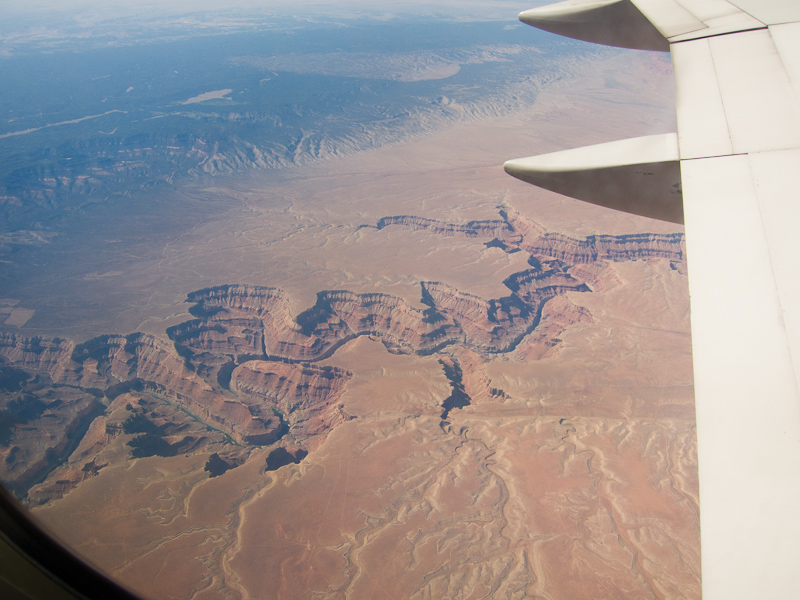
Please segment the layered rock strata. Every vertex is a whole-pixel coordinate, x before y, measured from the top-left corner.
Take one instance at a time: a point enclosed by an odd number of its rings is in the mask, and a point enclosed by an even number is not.
[[[0,363],[14,389],[0,395],[0,478],[20,496],[37,505],[64,495],[82,481],[97,474],[105,466],[131,457],[168,456],[220,448],[233,466],[243,461],[238,456],[249,447],[285,443],[293,447],[292,456],[305,456],[307,449],[317,447],[337,424],[349,418],[338,401],[350,376],[342,369],[256,361],[230,365],[229,381],[224,387],[185,360],[168,341],[139,333],[126,336],[108,335],[77,345],[63,340],[7,335],[0,337]],[[224,449],[232,444],[242,449],[232,454]],[[209,376],[219,371],[204,369]]]
[[[230,389],[247,400],[252,399],[251,410],[260,416],[270,410],[283,420],[287,435],[297,443],[304,443],[309,447],[309,438],[316,438],[312,448],[325,439],[323,435],[348,418],[340,402],[340,398],[350,377],[349,373],[343,369],[253,360],[240,365],[233,371],[230,383]]]
[[[650,233],[621,235],[594,235],[579,239],[555,232],[548,232],[544,227],[522,214],[505,206],[499,210],[500,220],[470,221],[465,224],[457,224],[409,215],[382,217],[374,227],[380,230],[391,225],[407,227],[413,230],[424,230],[436,235],[466,237],[487,240],[487,244],[510,252],[521,250],[540,259],[555,259],[571,265],[582,265],[604,260],[615,262],[661,258],[677,263],[685,263],[685,243],[683,233],[663,234]]]
[[[470,237],[507,252],[527,252],[529,267],[505,279],[508,295],[488,300],[459,290],[444,282],[420,282],[422,309],[390,294],[329,290],[319,292],[313,306],[295,316],[288,295],[281,289],[243,285],[223,285],[189,293],[194,319],[167,330],[172,343],[147,334],[105,335],[77,345],[68,340],[0,334],[0,359],[7,367],[9,381],[21,389],[3,396],[4,435],[0,442],[0,451],[5,458],[3,480],[41,502],[64,493],[108,464],[131,457],[214,450],[217,457],[208,472],[218,472],[221,464],[236,466],[238,453],[217,452],[232,442],[246,448],[274,444],[287,450],[272,463],[294,462],[321,444],[330,431],[348,418],[341,401],[350,374],[345,370],[310,364],[330,357],[347,342],[363,335],[377,337],[391,353],[438,356],[453,392],[442,404],[442,422],[447,422],[451,411],[476,402],[502,402],[508,396],[485,375],[484,362],[501,353],[515,360],[537,360],[557,353],[562,332],[572,324],[592,321],[589,311],[570,302],[568,293],[611,290],[622,282],[613,265],[623,261],[666,260],[681,273],[685,268],[682,234],[598,235],[580,239],[546,231],[540,224],[510,209],[502,209],[499,219],[456,224],[413,216],[384,217],[374,227],[411,227],[437,235]],[[18,442],[22,426],[28,438],[50,441],[29,447]],[[69,402],[49,402],[49,397],[70,397]],[[57,417],[68,408],[74,419]],[[66,386],[74,392],[55,391],[53,386]],[[27,417],[30,407],[43,409]],[[45,422],[60,424],[49,429]]]
[[[519,280],[506,283],[514,291],[507,297],[485,300],[440,282],[422,282],[420,300],[430,308],[422,310],[414,307],[401,298],[385,294],[361,294],[345,291],[327,291],[318,293],[316,304],[289,322],[285,297],[277,290],[247,286],[224,286],[201,291],[189,297],[199,303],[195,312],[203,317],[170,329],[168,333],[177,345],[192,353],[196,360],[207,360],[207,355],[215,355],[218,362],[225,356],[283,360],[291,362],[316,361],[328,358],[343,344],[361,335],[377,335],[391,352],[430,355],[456,343],[486,354],[510,351],[537,326],[544,304],[553,297],[573,291],[589,291],[589,287],[569,275],[548,271],[520,273]],[[268,305],[262,302],[266,295],[272,300]]]

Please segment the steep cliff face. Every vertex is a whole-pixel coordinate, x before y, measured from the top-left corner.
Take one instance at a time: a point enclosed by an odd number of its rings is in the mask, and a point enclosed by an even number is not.
[[[540,268],[528,270],[514,274],[505,281],[505,285],[515,292],[515,294],[529,304],[540,304],[553,297],[570,291],[587,292],[592,291],[586,284],[569,273],[552,268],[546,270]]]
[[[292,362],[317,361],[329,357],[343,344],[359,335],[376,335],[391,352],[429,355],[453,344],[466,346],[480,352],[490,354],[510,351],[537,326],[543,305],[552,298],[570,292],[591,291],[587,284],[565,271],[568,266],[555,261],[545,264],[538,262],[536,267],[513,275],[505,282],[512,294],[501,298],[487,300],[468,294],[441,282],[421,282],[421,301],[429,307],[423,310],[414,307],[401,298],[381,293],[360,294],[339,290],[318,292],[315,304],[292,320],[286,295],[276,289],[247,286],[224,286],[190,294],[188,300],[198,302],[192,312],[200,318],[170,329],[168,333],[177,344],[194,354],[193,361],[225,361],[237,357],[286,360]]]
[[[272,414],[278,416],[285,426],[285,434],[295,442],[313,448],[324,440],[324,435],[335,426],[348,418],[339,400],[351,375],[346,371],[332,367],[322,367],[253,360],[239,366],[232,372],[230,388],[247,402],[255,414]],[[316,438],[313,443],[309,438]]]
[[[69,364],[69,360],[74,348],[74,343],[69,340],[62,340],[58,338],[46,338],[38,336],[30,338],[8,333],[0,333],[0,356],[19,368],[48,373],[54,381],[60,381],[66,376],[65,371]]]
[[[155,392],[163,395],[197,416],[228,433],[243,443],[264,445],[272,443],[281,437],[282,424],[275,416],[254,411],[251,405],[236,398],[228,397],[186,366],[184,361],[167,342],[146,334],[133,334],[126,337],[101,337],[77,347],[73,353],[73,359],[83,367],[76,370],[77,384],[84,386],[103,387],[102,383],[140,381]]]
[[[514,231],[513,226],[506,220],[496,220],[472,221],[465,224],[456,224],[415,216],[405,215],[382,217],[375,226],[378,230],[394,225],[407,227],[413,230],[424,230],[436,235],[449,236],[460,236],[479,239],[497,239],[507,244],[519,244],[524,237],[519,233]]]
[[[369,334],[380,336],[387,347],[398,352],[415,352],[429,354],[457,338],[459,334],[456,324],[434,309],[422,310],[412,307],[403,299],[385,294],[357,294],[345,291],[328,291],[319,293],[314,307],[298,316],[297,320],[305,334],[325,341],[326,350],[322,355],[329,355],[332,348],[355,336]]]
[[[523,240],[532,240],[541,237],[547,233],[545,228],[525,215],[509,207],[503,207],[498,211],[501,217],[511,230],[516,232],[521,236]]]
[[[450,223],[411,215],[382,217],[374,227],[381,229],[393,225],[428,231],[434,235],[467,237],[490,240],[491,245],[510,251],[524,251],[534,257],[556,259],[570,265],[582,265],[604,260],[616,262],[660,258],[679,263],[685,262],[685,244],[683,234],[660,234],[650,233],[614,236],[610,235],[594,235],[581,239],[554,232],[548,232],[543,226],[521,213],[509,207],[499,209],[500,220],[473,221],[463,224]]]
[[[151,335],[139,333],[123,336],[111,335],[97,337],[75,347],[70,357],[70,366],[66,369],[63,382],[84,387],[96,387],[104,389],[110,385],[135,379],[156,382],[174,395],[185,394],[200,394],[211,389],[188,369],[181,357],[176,354],[172,345]]]
[[[256,360],[235,366],[230,375],[230,391],[200,376],[165,340],[139,333],[126,336],[102,336],[79,345],[45,339],[5,338],[0,357],[21,375],[14,380],[16,393],[0,396],[0,479],[35,505],[64,495],[107,465],[133,458],[225,450],[225,463],[235,467],[244,457],[232,455],[227,442],[235,442],[244,454],[250,447],[277,444],[291,446],[295,463],[319,445],[335,426],[348,418],[339,400],[351,375],[340,369]]]
[[[423,286],[423,297],[431,303],[439,311],[457,323],[464,336],[464,341],[467,346],[480,352],[489,353],[505,352],[515,345],[529,331],[537,324],[539,307],[525,302],[515,294],[502,298],[487,301],[472,295],[463,293],[452,287],[441,283],[425,282]]]
[[[662,258],[677,262],[683,262],[685,254],[684,234],[642,234],[613,236],[605,235],[588,237],[582,240],[556,233],[548,233],[533,240],[525,240],[524,249],[531,254],[551,257],[572,264],[586,264],[601,260],[608,260],[616,262]]]
[[[200,318],[169,329],[167,334],[177,344],[189,347],[196,354],[205,354],[204,359],[212,361],[219,356],[254,356],[263,357],[265,353],[265,339],[294,338],[300,333],[291,313],[289,298],[283,291],[273,288],[242,285],[223,285],[194,292],[188,295],[187,301],[197,303],[191,313]]]
[[[359,335],[379,335],[390,349],[400,352],[430,352],[458,337],[459,331],[453,322],[432,310],[422,310],[412,307],[403,299],[384,294],[357,294],[345,291],[324,291],[317,294],[316,304],[293,319],[289,316],[287,299],[282,291],[248,286],[224,286],[190,295],[189,299],[199,302],[194,314],[203,315],[200,319],[170,329],[168,333],[172,339],[200,357],[210,353],[218,357],[242,355],[263,358],[279,358],[291,361],[316,361],[330,356],[339,346]]]

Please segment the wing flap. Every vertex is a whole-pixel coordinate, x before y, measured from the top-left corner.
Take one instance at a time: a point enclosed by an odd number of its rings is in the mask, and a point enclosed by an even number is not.
[[[715,67],[708,40],[703,39],[688,43],[676,44],[671,48],[676,84],[676,99],[680,153],[682,158],[695,158],[730,154],[733,150],[729,129],[716,76]]]
[[[638,10],[660,31],[664,38],[669,38],[678,35],[706,29],[706,25],[689,10],[675,0],[631,0]]]
[[[721,16],[703,21],[707,28],[680,35],[669,38],[669,42],[675,42],[702,38],[706,38],[730,33],[765,28],[765,24],[742,12],[738,12],[732,15]]]
[[[771,243],[771,233],[763,220],[761,202],[748,155],[682,161],[692,319],[701,511],[703,589],[705,598],[790,598],[798,588],[797,564],[800,533],[800,477],[800,399],[793,364],[790,339],[784,326],[784,306],[773,269],[775,248]]]
[[[794,98],[793,89],[770,33],[767,29],[712,38],[708,40],[714,62],[717,79],[732,140],[734,153],[758,152],[790,148],[800,146],[800,110]]]
[[[734,5],[766,24],[771,25],[800,21],[800,4],[794,0],[728,0]]]
[[[726,33],[767,27],[764,23],[725,0],[631,0],[636,6],[670,42],[712,36]]]
[[[795,98],[793,85],[769,30],[763,29],[729,35],[672,44],[671,49],[675,68],[679,138],[682,159],[778,150],[800,146],[800,108]],[[783,44],[793,46],[798,42],[786,39]]]

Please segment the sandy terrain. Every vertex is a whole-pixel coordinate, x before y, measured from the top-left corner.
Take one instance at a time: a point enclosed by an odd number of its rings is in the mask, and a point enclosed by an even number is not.
[[[218,598],[700,598],[699,525],[688,299],[685,271],[663,258],[609,263],[593,293],[570,291],[547,303],[541,326],[558,326],[558,340],[545,348],[531,335],[510,352],[484,355],[459,345],[429,356],[390,354],[376,338],[363,336],[350,341],[321,363],[352,373],[340,400],[351,419],[334,426],[326,440],[300,463],[265,471],[267,449],[255,450],[244,464],[210,480],[203,470],[204,454],[134,459],[107,468],[35,513],[86,556],[149,598]],[[389,293],[420,308],[420,281],[437,281],[487,300],[508,295],[505,278],[528,267],[526,252],[508,253],[477,240],[400,226],[374,227],[383,216],[414,215],[449,223],[497,219],[500,206],[516,210],[553,232],[580,238],[594,234],[681,233],[680,227],[600,209],[531,188],[502,173],[503,159],[672,129],[670,74],[658,60],[620,57],[544,94],[530,114],[455,127],[424,139],[274,176],[218,180],[216,186],[184,190],[197,206],[212,198],[227,205],[151,255],[94,274],[87,284],[96,292],[120,286],[142,305],[129,305],[110,320],[121,331],[139,330],[163,337],[167,327],[188,319],[186,292],[230,282],[279,287],[288,293],[294,315],[311,306],[322,289]],[[458,361],[472,403],[442,419],[442,404],[453,388],[442,367],[445,360]]]

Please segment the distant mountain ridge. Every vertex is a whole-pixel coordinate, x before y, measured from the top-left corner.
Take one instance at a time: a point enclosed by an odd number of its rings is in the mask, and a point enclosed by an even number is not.
[[[502,116],[533,105],[540,90],[575,68],[575,57],[587,54],[579,45],[538,44],[497,23],[424,22],[425,43],[403,38],[408,22],[393,24],[355,21],[352,26],[375,36],[384,35],[378,48],[359,45],[341,28],[287,24],[284,29],[183,39],[100,51],[76,45],[60,53],[0,58],[0,76],[7,84],[0,97],[7,107],[0,123],[0,211],[9,230],[28,229],[43,212],[70,211],[88,202],[149,187],[206,177],[299,166],[418,138],[454,124]],[[21,76],[26,71],[42,72],[43,78],[32,81]]]

